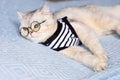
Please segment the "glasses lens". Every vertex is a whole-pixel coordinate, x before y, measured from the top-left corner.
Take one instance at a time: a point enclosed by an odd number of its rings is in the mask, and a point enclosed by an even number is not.
[[[22,28],[21,29],[21,35],[25,37],[28,36],[29,30],[28,32],[28,28],[24,27]]]
[[[36,32],[39,31],[40,27],[40,24],[36,21],[34,21],[31,25],[32,30]]]
[[[39,23],[37,24],[35,24],[34,27],[33,31],[39,31],[40,27]]]

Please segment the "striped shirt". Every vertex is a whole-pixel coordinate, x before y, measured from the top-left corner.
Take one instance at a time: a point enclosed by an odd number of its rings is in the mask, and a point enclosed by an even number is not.
[[[57,20],[58,26],[56,32],[48,39],[47,40],[47,41],[43,43],[45,45],[49,47],[54,50],[58,51],[66,48],[70,46],[77,46],[81,44],[82,44],[75,31],[67,19],[67,17],[65,17]]]

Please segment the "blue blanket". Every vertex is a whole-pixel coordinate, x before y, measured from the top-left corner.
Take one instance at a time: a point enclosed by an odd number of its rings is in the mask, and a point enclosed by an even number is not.
[[[42,6],[45,1],[43,0],[1,0],[0,3],[0,80],[120,80],[120,36],[115,35],[111,35],[103,37],[102,36],[100,40],[103,46],[106,50],[108,52],[109,58],[109,67],[105,70],[101,72],[95,72],[91,69],[81,64],[62,55],[55,51],[51,50],[48,48],[40,44],[36,44],[29,41],[25,39],[20,36],[18,28],[19,28],[19,22],[18,18],[17,13],[16,13],[18,9],[24,11],[28,11],[36,9]],[[74,6],[79,5],[77,6],[88,4],[94,4],[106,6],[110,6],[120,4],[120,0],[78,0],[74,1],[62,2],[55,3],[49,2],[49,4],[51,7],[53,12],[61,8],[68,6]]]

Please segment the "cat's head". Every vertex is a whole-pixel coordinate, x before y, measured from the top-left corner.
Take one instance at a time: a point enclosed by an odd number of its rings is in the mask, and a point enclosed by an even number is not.
[[[46,2],[41,8],[36,10],[25,13],[18,11],[18,15],[20,19],[20,29],[19,27],[21,35],[27,39],[28,39],[36,43],[44,42],[45,41],[52,35],[56,28],[56,20],[50,10],[50,8]]]

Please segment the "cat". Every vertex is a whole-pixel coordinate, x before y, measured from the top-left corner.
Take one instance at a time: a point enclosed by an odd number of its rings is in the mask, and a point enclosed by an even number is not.
[[[76,43],[78,45],[67,46],[66,48],[59,50],[59,52],[68,57],[82,63],[83,64],[91,68],[95,71],[101,71],[107,68],[108,64],[107,62],[108,60],[108,56],[106,51],[104,50],[99,41],[99,37],[102,36],[113,33],[118,33],[116,34],[120,35],[120,20],[119,22],[120,14],[120,7],[119,5],[110,7],[106,7],[94,5],[89,5],[78,7],[70,7],[64,8],[60,10],[53,13],[52,11],[51,13],[50,7],[46,2],[41,8],[36,10],[24,13],[24,12],[19,11],[17,12],[20,20],[20,27],[19,27],[21,35],[25,38],[33,42],[38,43],[45,43],[52,36],[56,33],[61,33],[56,31],[56,30],[61,27],[58,27],[58,23],[65,24],[61,22],[63,19],[67,21],[72,27],[74,31],[77,35],[76,40],[77,38],[77,36],[82,43],[82,44],[86,46],[90,51],[86,50],[87,49],[82,46],[80,46]],[[76,35],[72,36],[75,37],[75,36]],[[48,46],[47,43],[46,46]]]

